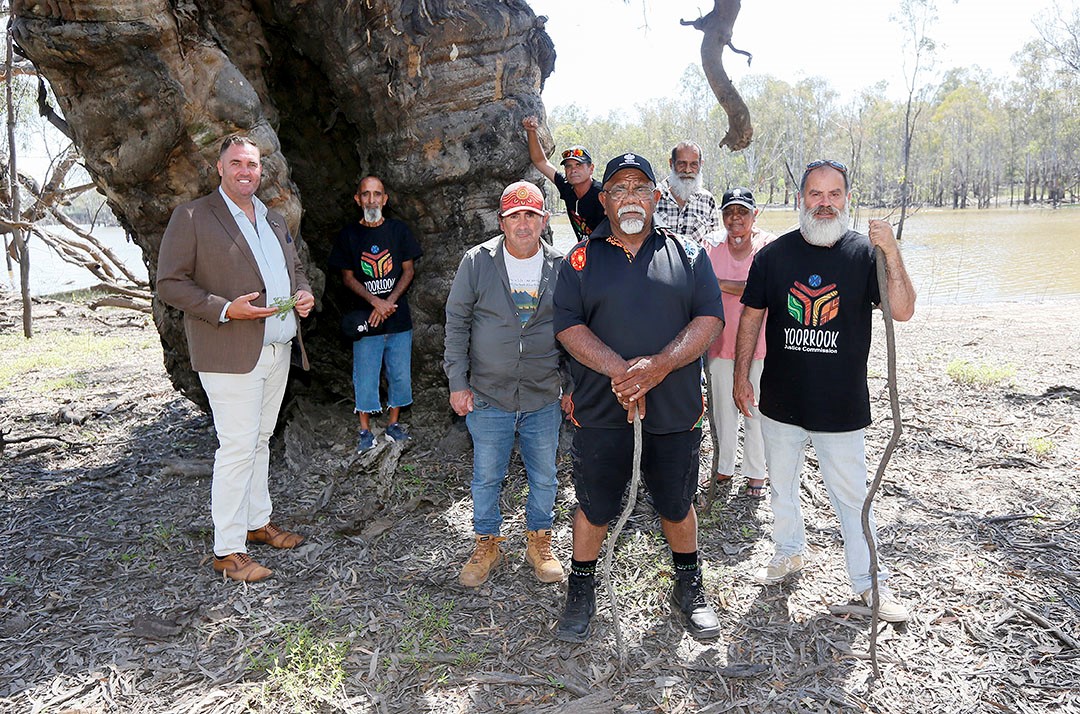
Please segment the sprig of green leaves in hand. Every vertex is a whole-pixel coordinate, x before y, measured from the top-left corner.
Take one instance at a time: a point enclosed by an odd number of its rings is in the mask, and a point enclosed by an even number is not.
[[[276,309],[275,315],[279,317],[280,320],[285,320],[287,315],[293,310],[297,301],[296,295],[286,298],[277,298],[272,302],[272,306]]]

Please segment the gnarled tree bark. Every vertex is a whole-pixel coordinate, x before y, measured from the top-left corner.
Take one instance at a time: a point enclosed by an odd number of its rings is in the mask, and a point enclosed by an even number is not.
[[[419,407],[413,420],[438,419],[445,413],[446,387],[441,368],[444,299],[463,250],[497,232],[496,207],[501,188],[531,171],[519,123],[526,114],[543,115],[540,92],[555,56],[542,24],[523,0],[26,0],[13,0],[13,31],[20,50],[50,82],[93,180],[140,248],[153,277],[161,236],[174,206],[215,189],[217,149],[223,137],[240,130],[255,136],[265,156],[261,199],[284,214],[293,232],[302,236],[302,253],[320,301],[320,314],[306,326],[315,378],[333,392],[349,393],[349,352],[337,343],[338,289],[325,290],[322,268],[338,228],[357,217],[351,198],[359,178],[371,172],[383,177],[391,195],[390,212],[405,220],[421,239],[425,252],[410,294],[415,323],[414,396]],[[154,313],[173,383],[189,397],[205,404],[200,385],[190,367],[179,313],[155,301]]]

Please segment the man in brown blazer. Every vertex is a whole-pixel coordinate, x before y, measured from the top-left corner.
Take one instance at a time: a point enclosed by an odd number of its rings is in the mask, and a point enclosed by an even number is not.
[[[216,167],[222,182],[217,191],[176,208],[162,238],[157,273],[157,295],[163,302],[184,312],[184,322],[192,368],[198,373],[212,409],[219,446],[215,454],[211,502],[215,533],[213,569],[235,580],[254,582],[268,577],[272,571],[252,560],[245,550],[248,542],[266,543],[275,548],[294,548],[304,539],[281,529],[270,520],[272,506],[268,490],[269,442],[282,401],[290,364],[291,340],[298,340],[305,370],[308,366],[296,318],[309,315],[315,300],[283,217],[265,206],[255,195],[261,181],[261,156],[256,143],[246,136],[231,136],[223,142]]]

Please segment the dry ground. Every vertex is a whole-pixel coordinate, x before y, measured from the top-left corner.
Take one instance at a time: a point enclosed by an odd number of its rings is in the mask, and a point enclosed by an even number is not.
[[[808,569],[790,584],[761,588],[748,577],[769,551],[770,509],[727,492],[701,520],[708,589],[720,612],[724,636],[710,645],[688,639],[666,605],[671,562],[652,517],[644,509],[635,515],[617,548],[614,578],[628,650],[626,667],[620,667],[607,595],[602,589],[594,636],[586,645],[566,646],[551,636],[564,586],[538,584],[523,563],[523,473],[515,464],[503,496],[510,558],[487,586],[471,592],[456,584],[457,570],[469,552],[468,456],[450,457],[453,439],[422,430],[404,453],[387,447],[370,460],[353,457],[350,406],[293,402],[291,424],[275,442],[273,488],[280,522],[311,536],[296,552],[256,552],[276,576],[253,586],[224,581],[210,571],[209,462],[215,444],[210,420],[173,391],[164,373],[156,334],[145,318],[48,301],[34,303],[36,338],[23,342],[16,303],[6,294],[0,305],[0,569],[0,710],[15,712],[834,712],[1080,712],[1080,478],[1080,337],[1077,302],[924,308],[897,332],[904,435],[877,503],[882,554],[895,572],[894,587],[915,614],[908,626],[880,628],[881,678],[873,678],[868,660],[869,620],[847,591],[837,525],[811,456],[802,494],[812,554]],[[889,432],[882,336],[878,331],[871,365],[875,420],[867,435],[873,464]],[[558,552],[568,558],[573,497],[563,459],[556,528]],[[969,380],[965,382],[956,362],[969,362]]]

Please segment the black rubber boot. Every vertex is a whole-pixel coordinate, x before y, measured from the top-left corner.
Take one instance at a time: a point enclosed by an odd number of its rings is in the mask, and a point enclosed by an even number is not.
[[[671,599],[681,615],[688,633],[696,639],[704,640],[716,638],[720,633],[719,621],[713,609],[706,600],[702,581],[701,569],[696,569],[690,573],[676,575]]]
[[[584,577],[571,574],[568,579],[567,597],[565,606],[557,627],[556,634],[557,639],[568,642],[584,642],[590,635],[590,621],[595,612],[595,576]]]

